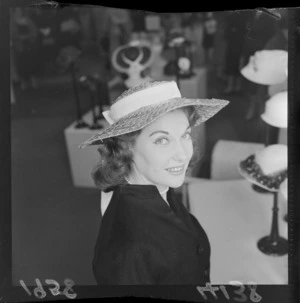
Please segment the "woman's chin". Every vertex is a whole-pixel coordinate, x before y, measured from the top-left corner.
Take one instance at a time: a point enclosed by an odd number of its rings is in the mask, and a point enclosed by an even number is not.
[[[182,175],[184,176],[174,178],[173,180],[173,177],[171,181],[170,179],[167,185],[168,186],[173,188],[177,188],[182,186],[184,182],[185,178],[185,175]]]

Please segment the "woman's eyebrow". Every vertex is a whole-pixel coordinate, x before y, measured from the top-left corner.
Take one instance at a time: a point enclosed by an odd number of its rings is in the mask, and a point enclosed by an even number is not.
[[[165,131],[159,130],[160,131],[155,131],[150,134],[149,137],[157,133],[161,133],[166,134],[168,135],[169,133]]]
[[[161,130],[157,130],[159,131],[155,131],[150,134],[149,137],[157,133],[162,133],[168,135],[169,135],[169,132]],[[189,129],[192,127],[189,125],[188,125],[185,131],[184,132],[184,133]]]

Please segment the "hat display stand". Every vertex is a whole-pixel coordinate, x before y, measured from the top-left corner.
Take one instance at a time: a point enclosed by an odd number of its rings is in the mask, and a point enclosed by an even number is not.
[[[248,65],[241,70],[242,75],[249,80],[255,83],[266,85],[278,84],[286,79],[287,75],[287,53],[278,51],[262,51],[256,53],[249,61]],[[257,243],[257,246],[260,251],[267,255],[280,256],[284,255],[288,253],[288,241],[279,235],[278,224],[278,190],[274,191],[270,191],[260,188],[256,185],[252,185],[253,189],[258,192],[263,193],[273,194],[272,222],[270,234],[259,239]],[[270,125],[277,127],[283,127],[279,126],[284,120],[275,118],[272,109],[271,111],[271,119],[266,119],[266,115],[262,115],[261,117],[266,124],[265,133],[265,145],[266,147],[270,145]],[[277,99],[274,104],[278,106]],[[279,112],[284,114],[284,110]],[[283,116],[278,118],[284,118]],[[279,123],[278,126],[275,123]]]
[[[166,64],[164,70],[166,75],[175,74],[177,84],[180,89],[180,79],[188,79],[195,76],[192,66],[193,66],[192,61],[192,54],[190,42],[187,41],[183,34],[176,32],[170,32],[167,41],[166,48],[174,49],[175,53],[175,59]]]
[[[140,40],[131,40],[127,45],[122,45],[115,49],[112,55],[111,61],[113,66],[121,75],[125,76],[124,83],[127,89],[134,87],[146,82],[153,80],[147,73],[148,68],[153,64],[154,55],[150,43],[146,41]]]
[[[273,196],[272,220],[271,230],[270,235],[264,237],[260,239],[257,243],[257,245],[260,251],[268,255],[276,256],[280,256],[284,255],[288,253],[288,240],[284,238],[279,235],[278,224],[278,192],[272,192]],[[266,124],[266,146],[268,146],[270,142],[269,139],[270,139],[269,132],[269,126],[270,125]]]
[[[265,236],[258,240],[257,245],[258,249],[265,254],[275,256],[280,256],[284,255],[288,253],[288,241],[284,238],[279,235],[278,224],[278,210],[279,212],[278,203],[278,193],[279,189],[275,188],[274,189],[274,185],[267,185],[262,182],[261,187],[259,181],[256,186],[264,188],[270,186],[270,190],[265,189],[268,193],[273,195],[272,221],[271,230],[269,235]],[[250,179],[243,173],[241,174],[252,183],[257,181],[251,178]],[[278,180],[282,180],[281,174]],[[242,161],[245,162],[247,161]]]
[[[278,210],[279,212],[278,203],[278,192],[272,192],[265,190],[266,193],[274,194],[273,195],[272,221],[270,235],[262,237],[257,243],[259,250],[265,254],[275,256],[280,256],[284,255],[288,253],[288,240],[284,238],[279,235],[278,224]],[[266,124],[266,136],[265,138],[266,146],[269,146],[270,141],[269,130],[269,125]]]
[[[262,120],[265,122],[266,130],[266,144],[268,145],[270,141],[270,135],[269,137],[270,127],[285,128],[287,128],[287,91],[282,91],[275,94],[267,101],[265,111],[261,116]],[[284,219],[287,223],[287,215],[285,215]],[[287,70],[286,73],[287,75]]]
[[[260,251],[268,255],[276,256],[280,256],[284,255],[288,253],[288,240],[284,238],[279,235],[278,224],[278,192],[273,193],[274,196],[273,209],[272,223],[270,235],[264,237],[260,239],[257,243],[257,245]]]
[[[263,194],[271,194],[272,192],[266,189],[255,184],[252,184],[252,189],[257,192]],[[269,131],[269,127],[266,123],[265,128],[265,144],[266,148],[268,146],[270,141],[269,138],[270,138]]]
[[[80,128],[85,128],[89,126],[89,124],[85,122],[82,118],[82,111],[81,111],[79,95],[78,90],[76,78],[75,66],[75,62],[73,63],[72,63],[70,67],[72,79],[73,88],[75,93],[75,103],[77,115],[76,123],[75,128],[79,129]]]
[[[95,82],[90,81],[88,77],[86,76],[82,76],[79,78],[79,82],[82,88],[87,90],[89,93],[91,102],[92,112],[93,122],[89,127],[89,129],[94,130],[103,128],[103,126],[98,123],[98,121],[96,113],[96,104],[95,100],[96,86],[94,83]]]
[[[99,120],[104,119],[104,117],[102,113],[103,111],[103,106],[105,105],[109,105],[110,103],[110,99],[108,86],[107,82],[106,82],[101,78],[99,74],[95,73],[93,74],[88,76],[89,80],[93,82],[95,86],[96,90],[97,101],[98,105],[98,113],[96,117],[98,121]]]

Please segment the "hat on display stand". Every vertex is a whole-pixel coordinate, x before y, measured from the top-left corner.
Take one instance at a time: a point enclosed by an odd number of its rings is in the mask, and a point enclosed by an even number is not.
[[[287,146],[282,144],[273,144],[275,145],[270,145],[262,149],[251,155],[244,160],[240,162],[239,167],[239,171],[242,176],[249,181],[254,184],[268,191],[273,192],[278,192],[280,187],[282,183],[287,177]]]
[[[144,75],[145,70],[150,67],[153,62],[154,56],[150,43],[143,41],[137,40],[133,40],[127,44],[119,47],[114,50],[112,57],[112,64],[115,69],[119,72],[124,74],[128,77],[123,81],[127,88],[130,88],[152,80],[149,76]]]
[[[282,92],[278,93],[277,94],[273,96],[266,102],[265,109],[264,113],[261,116],[262,120],[266,122],[266,123],[275,127],[282,128],[287,128],[288,124],[288,107],[287,103],[288,95],[287,91]]]
[[[174,59],[169,62],[165,65],[164,70],[165,75],[171,76],[175,75],[181,78],[190,78],[196,74],[193,71],[193,65],[192,58],[193,54],[192,43],[186,39],[183,33],[176,30],[170,33],[167,41],[167,48],[174,49],[176,50],[175,57],[175,61]]]
[[[283,50],[262,50],[257,52],[252,56],[251,56],[247,65],[241,69],[241,74],[247,79],[253,82],[258,84],[269,85],[274,85],[279,84],[285,81],[287,77],[288,52]]]

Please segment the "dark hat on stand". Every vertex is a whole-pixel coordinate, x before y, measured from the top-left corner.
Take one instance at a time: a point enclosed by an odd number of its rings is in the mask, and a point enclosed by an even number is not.
[[[242,176],[249,181],[254,184],[262,188],[272,192],[278,192],[281,184],[287,177],[287,146],[282,144],[273,144],[275,145],[270,145],[262,149],[251,155],[244,160],[240,162],[239,167],[239,171]]]

